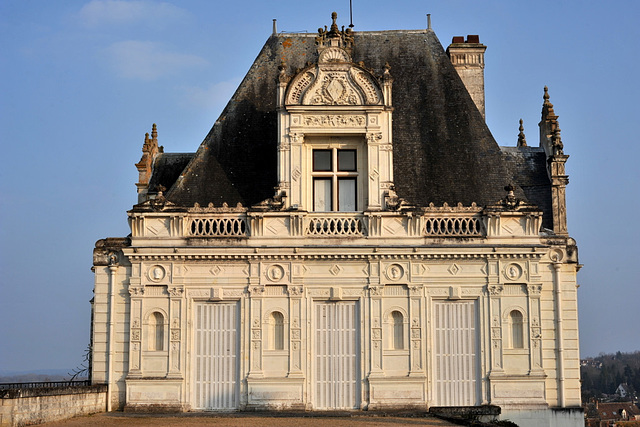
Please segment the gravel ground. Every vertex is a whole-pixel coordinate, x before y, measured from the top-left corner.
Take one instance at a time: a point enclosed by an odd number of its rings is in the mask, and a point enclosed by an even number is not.
[[[442,420],[421,414],[415,417],[399,416],[388,416],[369,414],[360,414],[349,416],[314,416],[308,413],[296,415],[287,415],[283,416],[266,414],[258,416],[254,413],[210,414],[205,415],[201,413],[169,414],[136,414],[117,412],[113,412],[73,418],[62,421],[46,423],[40,425],[50,427],[105,426],[151,426],[155,427],[176,426],[197,426],[268,427],[311,426],[328,427],[355,426],[360,427],[383,426],[395,427],[422,426],[434,426],[443,427],[456,425]]]

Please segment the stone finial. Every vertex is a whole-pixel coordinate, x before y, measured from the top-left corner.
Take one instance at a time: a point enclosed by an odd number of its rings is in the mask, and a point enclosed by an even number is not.
[[[556,114],[555,116],[554,108],[553,104],[549,101],[550,97],[548,91],[548,87],[544,85],[544,93],[543,97],[544,103],[543,101],[542,118],[543,120],[547,118],[552,119],[557,118]]]
[[[145,201],[148,188],[149,181],[151,177],[153,161],[156,155],[160,152],[162,152],[162,147],[158,147],[157,132],[157,128],[155,122],[152,127],[151,139],[149,133],[145,133],[144,143],[142,149],[142,156],[139,162],[134,165],[137,167],[139,174],[139,181],[136,185],[138,189],[138,195],[139,203]]]
[[[322,47],[340,47],[349,51],[354,43],[353,32],[351,28],[344,29],[344,25],[341,31],[337,24],[337,13],[332,11],[332,23],[328,31],[326,26],[318,29],[318,35],[316,38],[316,44]]]
[[[278,67],[279,73],[278,79],[280,83],[287,83],[289,79],[286,73],[286,64],[284,60],[283,59]]]
[[[517,147],[527,147],[526,136],[525,138],[523,123],[523,119],[519,119],[519,132],[518,136]]]
[[[561,131],[558,125],[555,129],[552,139],[552,143],[553,147],[554,155],[564,155],[563,148],[563,144],[561,138]]]
[[[514,191],[515,189],[511,183],[504,187],[504,189],[507,193],[506,197],[501,201],[504,206],[508,209],[514,210],[521,204],[521,200],[515,197]]]

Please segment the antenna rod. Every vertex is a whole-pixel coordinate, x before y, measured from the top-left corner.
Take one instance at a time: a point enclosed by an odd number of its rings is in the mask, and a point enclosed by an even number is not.
[[[350,23],[349,27],[352,28],[354,27],[353,22],[352,4],[352,0],[350,0]]]

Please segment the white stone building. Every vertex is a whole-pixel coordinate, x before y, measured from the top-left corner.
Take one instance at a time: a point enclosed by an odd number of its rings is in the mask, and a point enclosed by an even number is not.
[[[234,411],[252,408],[322,410],[499,406],[504,417],[526,425],[577,425],[581,422],[576,274],[579,269],[576,244],[567,232],[565,207],[566,161],[556,115],[545,88],[539,147],[528,147],[522,132],[516,147],[499,147],[484,123],[484,47],[476,37],[455,40],[446,53],[432,30],[367,32],[340,31],[334,23],[316,35],[273,33],[219,119],[195,154],[166,154],[158,144],[156,127],[145,139],[138,186],[139,203],[128,212],[131,236],[99,240],[94,251],[95,291],[92,332],[94,382],[109,384],[110,408]]]

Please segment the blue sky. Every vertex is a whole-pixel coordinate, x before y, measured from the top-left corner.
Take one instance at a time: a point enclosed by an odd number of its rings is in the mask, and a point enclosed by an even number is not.
[[[89,338],[92,250],[96,239],[128,235],[126,211],[136,202],[137,163],[145,134],[157,122],[160,142],[168,152],[195,152],[272,31],[272,19],[278,19],[278,31],[314,31],[330,22],[330,13],[337,10],[340,24],[348,25],[348,0],[318,2],[289,0],[229,2],[201,0],[165,1],[86,1],[4,0],[0,2],[0,140],[2,152],[0,182],[0,370],[69,369],[79,364]],[[640,232],[635,215],[640,210],[638,121],[640,88],[634,73],[640,66],[638,51],[640,2],[619,0],[606,2],[541,0],[534,2],[495,1],[353,0],[355,30],[420,29],[426,26],[426,13],[432,13],[432,26],[445,47],[455,35],[477,34],[488,47],[485,68],[487,121],[499,145],[516,145],[519,119],[523,117],[528,143],[536,146],[544,84],[548,87],[561,126],[570,182],[567,190],[569,231],[578,242],[583,269],[579,274],[580,339],[582,357],[607,352],[640,350],[640,262]]]

